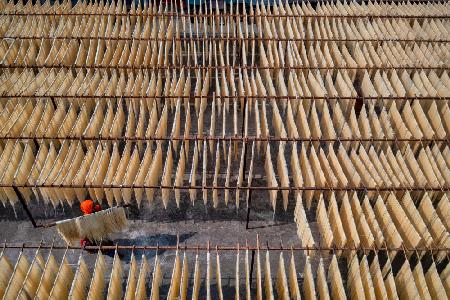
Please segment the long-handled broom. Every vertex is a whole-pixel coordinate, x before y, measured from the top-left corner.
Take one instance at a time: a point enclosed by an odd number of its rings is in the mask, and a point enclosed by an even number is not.
[[[69,245],[75,245],[79,240],[86,239],[96,242],[99,242],[111,233],[123,231],[127,226],[127,220],[124,206],[117,206],[91,214],[70,219],[63,220],[56,222],[57,230],[63,240]]]

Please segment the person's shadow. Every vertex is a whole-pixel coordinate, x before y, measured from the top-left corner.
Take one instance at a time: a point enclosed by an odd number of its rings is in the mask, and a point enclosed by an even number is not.
[[[177,235],[165,234],[158,234],[152,235],[139,236],[135,238],[131,239],[115,239],[113,244],[128,246],[176,246],[177,242]],[[121,257],[121,261],[130,261],[131,257],[132,250],[119,250]],[[180,247],[184,241],[191,237],[195,235],[195,233],[192,232],[188,233],[179,235],[179,239]],[[156,254],[156,250],[145,250],[145,254],[148,259],[153,258]],[[143,250],[133,250],[137,260],[140,260],[141,256],[144,252]],[[159,250],[157,254],[161,254],[165,252],[165,250]]]

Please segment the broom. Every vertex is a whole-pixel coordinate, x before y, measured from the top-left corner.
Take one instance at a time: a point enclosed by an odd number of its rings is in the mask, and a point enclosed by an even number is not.
[[[65,242],[70,245],[74,245],[77,241],[85,238],[95,242],[99,242],[107,236],[108,234],[124,230],[127,226],[127,221],[124,207],[113,207],[108,209],[88,215],[56,222],[57,231]]]

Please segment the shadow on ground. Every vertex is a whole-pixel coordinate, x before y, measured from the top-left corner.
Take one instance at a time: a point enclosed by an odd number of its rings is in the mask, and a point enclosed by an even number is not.
[[[123,239],[125,238],[115,239],[113,242],[120,245],[127,246],[135,246],[154,245],[158,245],[162,247],[167,246],[177,246],[177,235],[169,234],[157,234],[155,235],[143,235],[132,238]],[[142,255],[145,252],[147,259],[150,259],[157,255],[155,250],[121,250],[120,252],[122,261],[129,261],[131,258],[131,253],[134,252],[136,260],[140,260]],[[180,248],[184,242],[184,241],[197,234],[193,232],[188,232],[190,233],[180,234],[179,237]],[[158,255],[164,254],[165,250],[158,250]]]

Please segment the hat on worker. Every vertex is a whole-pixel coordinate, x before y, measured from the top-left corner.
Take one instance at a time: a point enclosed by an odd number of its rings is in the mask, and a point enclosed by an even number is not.
[[[93,213],[94,206],[94,202],[92,200],[88,199],[87,199],[80,204],[80,208],[83,213],[85,215]]]

